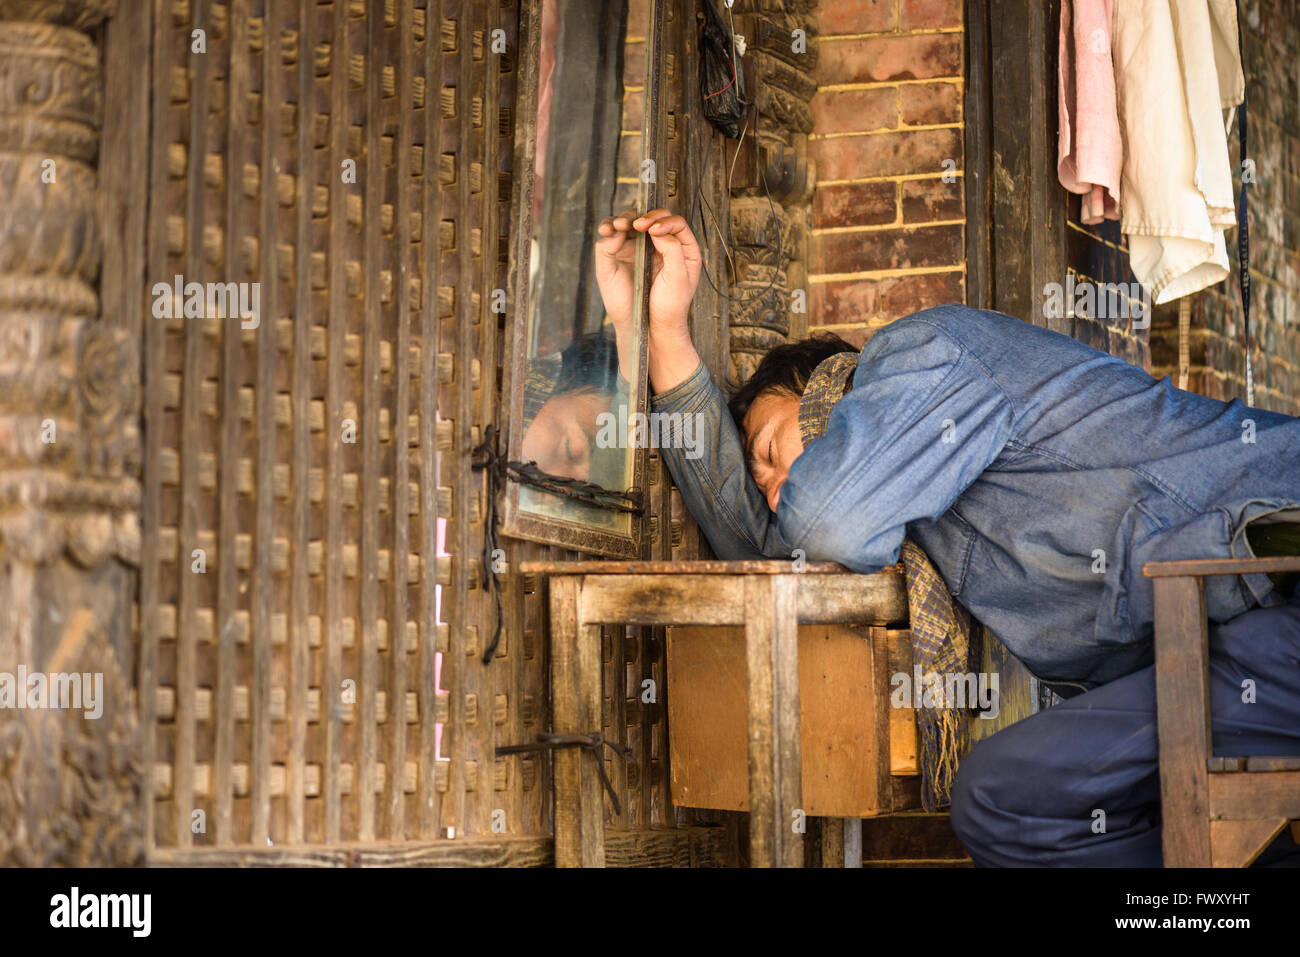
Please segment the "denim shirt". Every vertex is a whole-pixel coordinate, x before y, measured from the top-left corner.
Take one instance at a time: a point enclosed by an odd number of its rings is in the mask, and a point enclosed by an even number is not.
[[[791,558],[799,548],[808,560],[831,560],[864,574],[895,564],[905,534],[924,549],[956,598],[1042,680],[1089,689],[1152,663],[1153,589],[1140,570],[1146,561],[1253,557],[1243,528],[1256,519],[1300,521],[1300,419],[1183,392],[1135,367],[1065,336],[998,313],[945,304],[901,319],[878,331],[862,350],[851,388],[833,409],[825,435],[809,444],[792,464],[774,514],[745,467],[741,435],[703,364],[689,379],[652,399],[653,413],[694,413],[703,454],[690,459],[680,447],[661,450],[686,504],[719,558]],[[1215,623],[1283,600],[1265,575],[1207,577],[1206,612]]]

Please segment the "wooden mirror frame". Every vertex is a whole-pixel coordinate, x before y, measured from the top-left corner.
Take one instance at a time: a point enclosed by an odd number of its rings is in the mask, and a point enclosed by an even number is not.
[[[520,16],[521,66],[515,135],[508,301],[512,306],[504,366],[503,396],[506,400],[506,457],[509,462],[521,460],[531,287],[529,279],[542,14],[543,0],[522,0]],[[541,515],[520,508],[521,483],[509,477],[505,488],[501,535],[621,558],[640,558],[649,511],[648,476],[648,448],[633,448],[632,488],[641,491],[645,511],[631,515],[629,535],[600,529],[585,523]],[[665,0],[650,0],[642,125],[644,155],[656,160],[654,181],[644,185],[645,205],[640,213],[658,206],[661,126],[658,118],[659,88],[662,72]],[[642,278],[637,317],[637,356],[636,381],[631,383],[632,410],[646,412],[648,397],[647,385],[649,268],[648,239],[642,234],[638,240],[637,268]]]

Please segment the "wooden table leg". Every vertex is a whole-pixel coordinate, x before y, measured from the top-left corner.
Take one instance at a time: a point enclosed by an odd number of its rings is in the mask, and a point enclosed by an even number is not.
[[[752,867],[803,866],[804,836],[794,830],[795,812],[802,812],[798,669],[797,575],[748,576],[745,581],[748,733],[751,861]]]
[[[1203,581],[1194,577],[1154,577],[1154,645],[1156,684],[1159,774],[1161,783],[1163,863],[1167,867],[1211,867],[1207,760],[1211,754],[1208,678],[1208,632]]]
[[[602,730],[600,626],[583,623],[580,610],[583,579],[577,576],[554,576],[550,582],[551,621],[550,626],[552,730],[558,733],[588,733]],[[603,867],[605,863],[604,842],[604,792],[595,761],[605,761],[604,748],[592,754],[576,748],[557,748],[553,753],[555,812],[555,861],[557,867]]]

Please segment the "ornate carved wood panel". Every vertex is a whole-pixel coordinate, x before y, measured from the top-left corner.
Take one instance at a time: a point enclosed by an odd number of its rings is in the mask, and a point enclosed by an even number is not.
[[[118,311],[118,287],[107,281],[100,296],[101,239],[127,227],[103,220],[100,171],[113,187],[124,186],[122,155],[100,149],[106,121],[114,135],[120,128],[122,113],[105,114],[100,26],[115,10],[114,0],[0,0],[0,391],[0,674],[0,842],[0,865],[96,865],[139,862],[144,843],[139,811],[143,786],[132,675],[131,606],[139,548],[139,385],[131,336],[139,328]],[[55,678],[76,680],[89,698],[56,695]],[[49,674],[46,697],[25,678]]]

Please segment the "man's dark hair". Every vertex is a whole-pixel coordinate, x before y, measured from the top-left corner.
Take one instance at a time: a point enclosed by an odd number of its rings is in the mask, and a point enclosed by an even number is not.
[[[599,331],[576,337],[561,353],[561,368],[551,394],[555,396],[569,393],[588,392],[614,393],[619,372],[617,347],[614,339]]]
[[[801,396],[810,377],[821,362],[840,352],[855,352],[861,351],[839,336],[829,333],[821,333],[812,337],[776,347],[765,354],[752,376],[730,399],[728,406],[738,428],[756,398],[762,393],[771,391],[788,393],[796,397]]]

